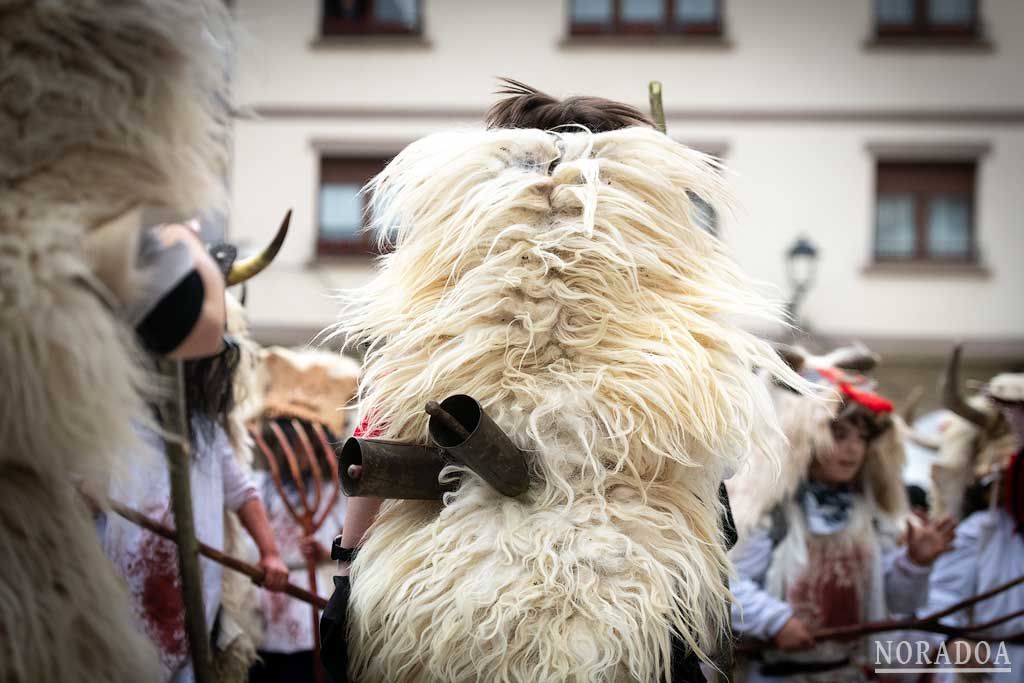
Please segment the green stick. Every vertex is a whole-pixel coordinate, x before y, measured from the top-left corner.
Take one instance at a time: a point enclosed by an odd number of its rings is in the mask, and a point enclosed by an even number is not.
[[[161,374],[168,381],[170,393],[161,408],[161,419],[165,434],[165,451],[168,463],[172,503],[186,626],[196,683],[214,683],[209,636],[206,626],[198,553],[199,549],[195,529],[190,484],[190,462],[188,417],[186,413],[183,364],[179,361],[160,361]]]

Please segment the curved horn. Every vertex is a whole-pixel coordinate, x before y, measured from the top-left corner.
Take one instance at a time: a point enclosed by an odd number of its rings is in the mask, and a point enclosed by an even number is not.
[[[951,354],[946,373],[943,379],[942,391],[943,403],[945,407],[964,419],[983,429],[987,427],[988,420],[982,412],[969,405],[960,392],[959,372],[962,348],[962,344],[957,344]]]
[[[232,265],[226,279],[226,285],[232,286],[243,282],[253,277],[267,267],[277,255],[284,241],[288,231],[292,211],[288,210],[272,242],[260,253],[246,259],[241,260]]]
[[[795,347],[782,343],[775,343],[774,347],[779,356],[787,363],[791,369],[798,373],[802,370],[806,360],[803,352]]]
[[[833,359],[834,366],[845,370],[856,372],[868,372],[874,369],[877,365],[880,359],[879,355],[872,352],[865,346],[858,344],[840,349],[828,355]]]
[[[941,449],[941,439],[924,435],[913,429],[909,429],[907,433],[907,437],[909,440],[917,445],[927,449],[937,451]]]
[[[924,388],[917,384],[910,392],[907,397],[903,408],[901,411],[901,416],[907,425],[911,425],[916,417],[916,413],[924,394]]]

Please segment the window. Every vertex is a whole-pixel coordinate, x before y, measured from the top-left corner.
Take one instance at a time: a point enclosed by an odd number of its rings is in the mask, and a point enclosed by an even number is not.
[[[364,185],[386,165],[385,159],[322,158],[318,205],[319,225],[318,229],[317,250],[318,255],[346,254],[378,254],[377,233],[363,229],[369,224],[367,196],[361,192]]]
[[[877,172],[877,191],[874,253],[876,262],[932,261],[947,262],[972,262],[976,260],[974,220],[974,191],[976,167],[975,162],[939,162],[933,163],[879,162]]]
[[[377,34],[393,34],[402,35],[419,34],[421,30],[420,0],[324,0],[322,34],[327,35]]]
[[[574,35],[629,34],[690,34],[721,35],[721,0],[570,0],[570,31]]]
[[[892,37],[969,38],[977,36],[979,27],[978,12],[978,0],[875,0],[876,33],[880,37]]]

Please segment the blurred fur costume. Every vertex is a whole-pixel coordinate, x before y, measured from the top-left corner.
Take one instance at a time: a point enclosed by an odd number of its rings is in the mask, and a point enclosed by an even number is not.
[[[360,371],[359,365],[352,359],[341,354],[313,349],[293,349],[282,347],[269,347],[262,353],[260,371],[262,393],[259,417],[269,419],[280,417],[296,418],[324,425],[336,439],[352,431],[347,410],[356,395]]]
[[[944,403],[954,414],[942,430],[939,456],[932,468],[933,508],[959,519],[953,550],[937,558],[932,576],[926,613],[943,610],[973,595],[983,593],[1017,578],[1024,563],[1024,456],[1021,435],[1003,412],[999,403],[1016,404],[1017,410],[1024,409],[1024,373],[1005,373],[995,376],[973,396],[966,398],[961,395],[958,379],[959,350],[955,350],[944,381]],[[946,624],[962,627],[972,624],[996,623],[981,632],[992,645],[1024,631],[1024,617],[1004,618],[1016,613],[1024,602],[1024,586],[1017,585],[965,610],[961,610],[943,619]],[[959,673],[936,677],[937,683],[1000,680],[1000,674]],[[1024,661],[1024,646],[1009,644],[1007,648],[1008,660],[1014,664]],[[992,666],[991,659],[982,666]],[[933,636],[936,645],[941,637]]]
[[[766,373],[761,373],[770,391],[782,428],[784,441],[776,446],[786,454],[779,471],[777,461],[757,453],[736,476],[727,481],[735,522],[741,539],[781,502],[789,500],[805,480],[816,453],[828,453],[833,447],[831,425],[833,421],[856,402],[838,392],[837,382],[825,380],[818,387],[833,400],[821,400],[794,392]],[[905,459],[901,436],[904,428],[890,408],[877,417],[878,432],[870,443],[858,485],[873,498],[880,511],[894,520],[899,520],[909,509],[902,481],[902,469]],[[857,370],[868,369],[877,362],[877,357],[862,345],[839,348],[822,356],[816,356],[799,347],[786,349],[784,356],[804,375],[816,375],[823,371],[853,387],[864,384],[866,380],[857,374]],[[770,487],[764,483],[775,481]]]
[[[834,398],[826,402],[797,394],[782,382],[765,374],[789,445],[780,478],[775,463],[757,453],[737,476],[727,482],[740,540],[731,555],[738,571],[731,585],[737,600],[732,623],[741,636],[771,642],[791,618],[797,618],[811,631],[912,612],[927,592],[927,570],[913,566],[899,540],[900,526],[909,509],[901,474],[904,458],[901,434],[890,402],[871,392],[871,383],[857,371],[871,369],[877,358],[862,346],[845,347],[818,358],[797,347],[783,352],[796,369]],[[753,683],[768,679],[810,683],[865,681],[859,660],[867,651],[863,641],[822,641],[810,649],[798,651],[764,650],[764,663],[752,660],[745,676]],[[840,487],[812,482],[809,471],[815,459],[834,452],[833,423],[845,419],[856,423],[867,437],[864,460],[851,486]]]
[[[135,626],[122,586],[101,549],[88,511],[70,484],[73,479],[106,480],[119,455],[138,451],[132,424],[149,419],[142,392],[147,383],[130,330],[118,320],[117,310],[137,281],[133,268],[140,225],[136,208],[158,205],[185,214],[220,204],[229,133],[226,88],[229,23],[223,2],[152,0],[32,2],[0,0],[0,216],[0,556],[0,679],[7,681],[154,681],[157,662],[153,648]]]
[[[776,309],[759,296],[713,236],[702,230],[688,190],[724,210],[729,200],[715,160],[639,126],[602,133],[499,129],[435,134],[411,144],[371,183],[376,221],[383,230],[396,230],[396,250],[383,258],[378,278],[353,295],[336,329],[354,343],[369,342],[361,393],[368,417],[367,432],[408,442],[427,443],[425,402],[455,393],[470,393],[529,456],[532,487],[516,500],[501,495],[467,471],[444,505],[404,500],[386,502],[353,564],[349,624],[350,674],[359,681],[493,680],[655,680],[667,678],[673,630],[701,659],[709,656],[728,630],[727,560],[722,541],[719,483],[753,449],[774,453],[781,440],[768,393],[752,370],[757,365],[803,386],[768,344],[727,321],[736,314],[777,321]]]
[[[945,407],[953,413],[942,428],[938,456],[932,467],[932,505],[936,515],[951,515],[960,520],[984,504],[982,500],[967,501],[968,491],[979,491],[988,482],[998,479],[1013,455],[1021,449],[1022,444],[993,400],[1016,401],[1024,400],[1024,374],[1003,373],[991,379],[986,392],[980,392],[965,398],[960,394],[959,379],[960,350],[956,349],[951,356],[944,381],[943,391]]]

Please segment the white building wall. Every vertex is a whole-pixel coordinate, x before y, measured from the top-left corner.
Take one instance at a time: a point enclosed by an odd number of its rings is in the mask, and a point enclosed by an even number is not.
[[[801,312],[816,331],[831,336],[946,344],[950,338],[977,339],[1024,356],[1024,270],[1024,76],[1024,1],[984,0],[982,6],[992,50],[869,48],[871,0],[726,0],[725,44],[636,46],[620,43],[586,46],[566,40],[568,1],[423,0],[424,36],[412,39],[363,37],[318,42],[319,3],[240,0],[235,7],[243,29],[236,99],[259,116],[236,124],[232,228],[235,238],[252,243],[265,241],[287,207],[294,207],[293,231],[277,264],[254,283],[250,296],[255,327],[276,336],[291,328],[300,337],[329,323],[337,312],[326,291],[356,285],[371,274],[372,260],[355,257],[316,260],[316,207],[320,153],[389,156],[423,134],[453,126],[476,124],[494,97],[495,75],[511,75],[555,94],[588,93],[624,100],[646,108],[646,81],[662,79],[670,133],[678,139],[719,149],[733,172],[739,211],[735,219],[723,218],[722,238],[748,272],[785,290],[783,253],[798,234],[806,234],[820,249],[819,277]],[[981,268],[968,274],[870,272],[874,217],[874,157],[868,146],[884,143],[987,149],[979,158],[976,219]]]
[[[696,41],[691,48],[676,41],[649,47],[606,43],[588,46],[566,40],[568,0],[423,0],[424,31],[422,39],[360,37],[318,42],[319,3],[312,1],[237,0],[235,9],[243,30],[238,98],[243,104],[326,104],[413,109],[466,108],[482,110],[491,103],[495,76],[509,75],[558,93],[593,93],[637,103],[645,102],[645,81],[658,78],[665,83],[665,108],[777,109],[824,109],[1020,107],[1024,102],[1020,66],[1024,61],[1024,4],[1018,0],[982,0],[986,30],[995,49],[987,51],[952,49],[867,49],[873,0],[725,0],[725,45],[710,47]]]

